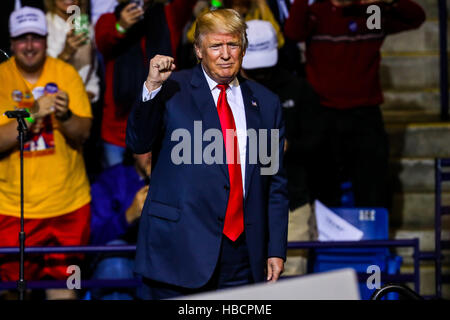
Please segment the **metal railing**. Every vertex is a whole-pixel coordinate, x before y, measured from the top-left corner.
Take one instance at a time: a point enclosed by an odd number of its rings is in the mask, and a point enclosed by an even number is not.
[[[110,245],[106,246],[75,246],[29,247],[25,247],[25,254],[42,254],[65,253],[133,253],[136,249],[136,245]],[[88,280],[81,280],[81,288],[85,289],[98,288],[119,288],[136,287],[140,285],[141,281],[138,279],[92,279]],[[32,289],[65,288],[67,288],[66,280],[37,280],[35,281],[27,281],[27,288]],[[0,255],[7,254],[19,254],[19,247],[0,247]],[[0,282],[0,290],[9,290],[17,288],[17,283],[13,281],[9,281],[7,282]]]
[[[422,252],[421,255],[421,260],[431,260],[435,262],[435,294],[436,298],[442,298],[442,283],[447,283],[449,280],[448,275],[443,275],[442,272],[443,257],[442,250],[450,249],[450,241],[442,240],[442,233],[443,229],[442,222],[442,216],[450,214],[450,206],[443,205],[442,196],[443,182],[450,182],[450,172],[443,170],[446,168],[450,168],[450,158],[437,158],[435,161],[435,219],[434,227],[435,239],[435,246],[434,251]]]
[[[351,241],[314,241],[306,242],[302,241],[296,242],[288,242],[288,249],[307,249],[330,248],[372,248],[395,247],[413,247],[414,270],[413,274],[400,274],[392,275],[382,274],[381,276],[382,280],[388,281],[405,283],[406,282],[413,282],[414,284],[415,291],[419,292],[420,288],[420,262],[419,239],[416,238],[412,239],[386,240],[373,240]],[[358,274],[359,280],[366,280],[367,275]]]
[[[329,248],[366,248],[389,247],[413,247],[414,269],[414,274],[382,275],[382,279],[391,281],[408,282],[414,282],[415,290],[418,291],[420,283],[419,260],[419,239],[406,239],[404,240],[377,240],[355,241],[332,241],[322,242],[318,241],[304,242],[288,242],[288,249],[306,249]],[[131,245],[112,245],[108,246],[77,246],[45,247],[25,247],[25,254],[77,253],[129,253],[135,252],[137,246]],[[137,287],[141,282],[137,279],[94,279],[92,280],[81,280],[81,287],[84,289],[95,288],[118,287]],[[27,282],[27,288],[33,289],[54,288],[66,288],[66,281],[62,280],[47,280],[45,281],[31,281]],[[7,254],[19,254],[19,247],[0,247],[0,255]],[[18,284],[15,282],[0,282],[0,290],[15,289]]]

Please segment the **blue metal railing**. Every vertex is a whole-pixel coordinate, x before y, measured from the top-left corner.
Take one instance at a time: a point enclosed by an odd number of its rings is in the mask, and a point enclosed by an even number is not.
[[[444,170],[450,167],[450,158],[437,158],[435,161],[435,247],[434,251],[426,253],[426,260],[434,260],[435,264],[435,286],[436,292],[435,294],[437,298],[442,298],[442,283],[448,282],[448,276],[442,274],[442,265],[443,261],[442,250],[450,247],[449,241],[442,240],[442,216],[450,214],[450,206],[443,205],[442,200],[442,186],[443,182],[450,181],[450,174]]]
[[[136,249],[136,245],[111,245],[107,246],[71,246],[31,247],[25,247],[25,254],[40,254],[63,253],[133,253]],[[81,280],[81,288],[85,289],[98,288],[117,288],[136,287],[140,285],[141,281],[138,279],[93,279],[89,280]],[[67,288],[66,280],[40,280],[38,281],[27,281],[27,288],[32,289],[63,288]],[[19,254],[19,247],[0,247],[0,254]],[[0,282],[0,290],[9,290],[17,288],[17,283],[13,281],[9,281],[7,282]]]
[[[41,254],[58,253],[120,253],[133,252],[137,249],[135,245],[111,245],[107,246],[65,246],[31,247],[25,247],[25,253],[37,253]],[[0,247],[0,254],[19,254],[19,247]]]
[[[420,261],[419,240],[415,238],[413,239],[389,240],[373,240],[351,241],[328,241],[322,242],[318,241],[304,242],[292,242],[288,243],[288,249],[306,249],[329,248],[364,248],[397,247],[413,247],[414,270],[414,274],[382,275],[383,280],[403,282],[413,282],[416,293],[420,291]],[[365,280],[366,275],[358,275],[361,280]]]
[[[414,269],[414,274],[382,275],[383,279],[391,281],[408,282],[414,282],[415,290],[418,291],[420,284],[419,259],[420,254],[419,249],[419,243],[418,239],[412,239],[408,240],[387,240],[345,241],[321,242],[317,241],[305,242],[288,242],[288,249],[303,249],[355,247],[362,248],[385,247],[413,247]],[[112,245],[110,246],[76,246],[54,247],[25,247],[25,254],[74,253],[128,253],[136,251],[136,246],[132,245]],[[97,279],[93,280],[81,280],[81,287],[86,289],[91,288],[114,287],[134,287],[139,285],[140,281],[136,279]],[[27,287],[31,289],[44,288],[66,288],[66,281],[55,280],[49,281],[31,281],[27,282]],[[16,247],[0,247],[0,254],[18,254],[20,249]],[[16,289],[16,282],[0,282],[0,290],[11,289]]]
[[[82,289],[105,288],[130,288],[137,287],[141,284],[141,280],[137,279],[95,279],[91,280],[81,280],[80,285]],[[36,281],[27,281],[26,285],[27,289],[46,289],[50,288],[61,289],[67,289],[67,284],[65,280],[40,280]],[[0,282],[0,290],[12,290],[17,289],[17,282],[13,281],[9,281],[7,282]]]

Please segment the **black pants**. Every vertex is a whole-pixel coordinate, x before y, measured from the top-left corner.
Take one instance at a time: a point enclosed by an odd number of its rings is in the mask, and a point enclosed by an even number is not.
[[[191,289],[179,287],[144,278],[142,292],[139,294],[141,299],[148,300],[157,300],[166,299],[203,292],[239,286],[249,284],[254,282],[252,275],[249,260],[248,251],[244,232],[234,243],[223,235],[219,259],[215,270],[210,280],[203,287],[196,289]]]
[[[306,182],[310,201],[317,199],[329,206],[339,206],[341,197],[340,184],[344,181],[352,181],[355,200],[355,205],[361,207],[370,206],[389,207],[387,176],[389,151],[387,135],[384,128],[384,123],[379,106],[366,106],[345,110],[341,110],[320,106],[307,115],[309,121],[303,121],[306,125],[302,131],[302,157],[300,161],[306,175]]]

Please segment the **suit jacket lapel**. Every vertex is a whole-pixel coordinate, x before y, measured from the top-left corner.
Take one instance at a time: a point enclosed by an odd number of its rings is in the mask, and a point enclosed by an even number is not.
[[[192,89],[192,96],[195,103],[201,114],[202,118],[202,126],[203,132],[211,128],[221,130],[221,127],[219,118],[212,94],[202,70],[200,63],[194,68],[191,81]],[[223,163],[219,165],[221,169],[229,181],[228,168],[226,162],[222,161]],[[223,154],[225,160],[225,148],[223,143]]]
[[[247,130],[254,130],[254,131],[258,137],[258,131],[260,128],[260,109],[258,100],[254,96],[252,91],[248,84],[247,80],[239,77],[239,81],[244,102],[246,118]],[[257,165],[257,158],[257,154],[253,156],[253,161],[250,160],[249,151],[252,149],[257,152],[258,145],[251,147],[249,143],[256,143],[257,141],[252,141],[249,139],[250,135],[247,135],[246,161],[245,180],[245,194],[247,198],[252,175]]]

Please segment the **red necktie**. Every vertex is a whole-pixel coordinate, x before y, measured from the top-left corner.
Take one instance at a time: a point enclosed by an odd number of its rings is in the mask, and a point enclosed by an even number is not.
[[[233,115],[230,107],[227,101],[226,92],[228,85],[219,84],[217,86],[221,91],[218,99],[217,108],[225,144],[226,156],[230,181],[230,185],[229,196],[225,218],[223,232],[230,240],[235,241],[244,230],[243,207],[243,191],[242,178],[239,154],[238,142],[236,132],[236,128]],[[229,139],[227,139],[227,129],[229,132]]]

